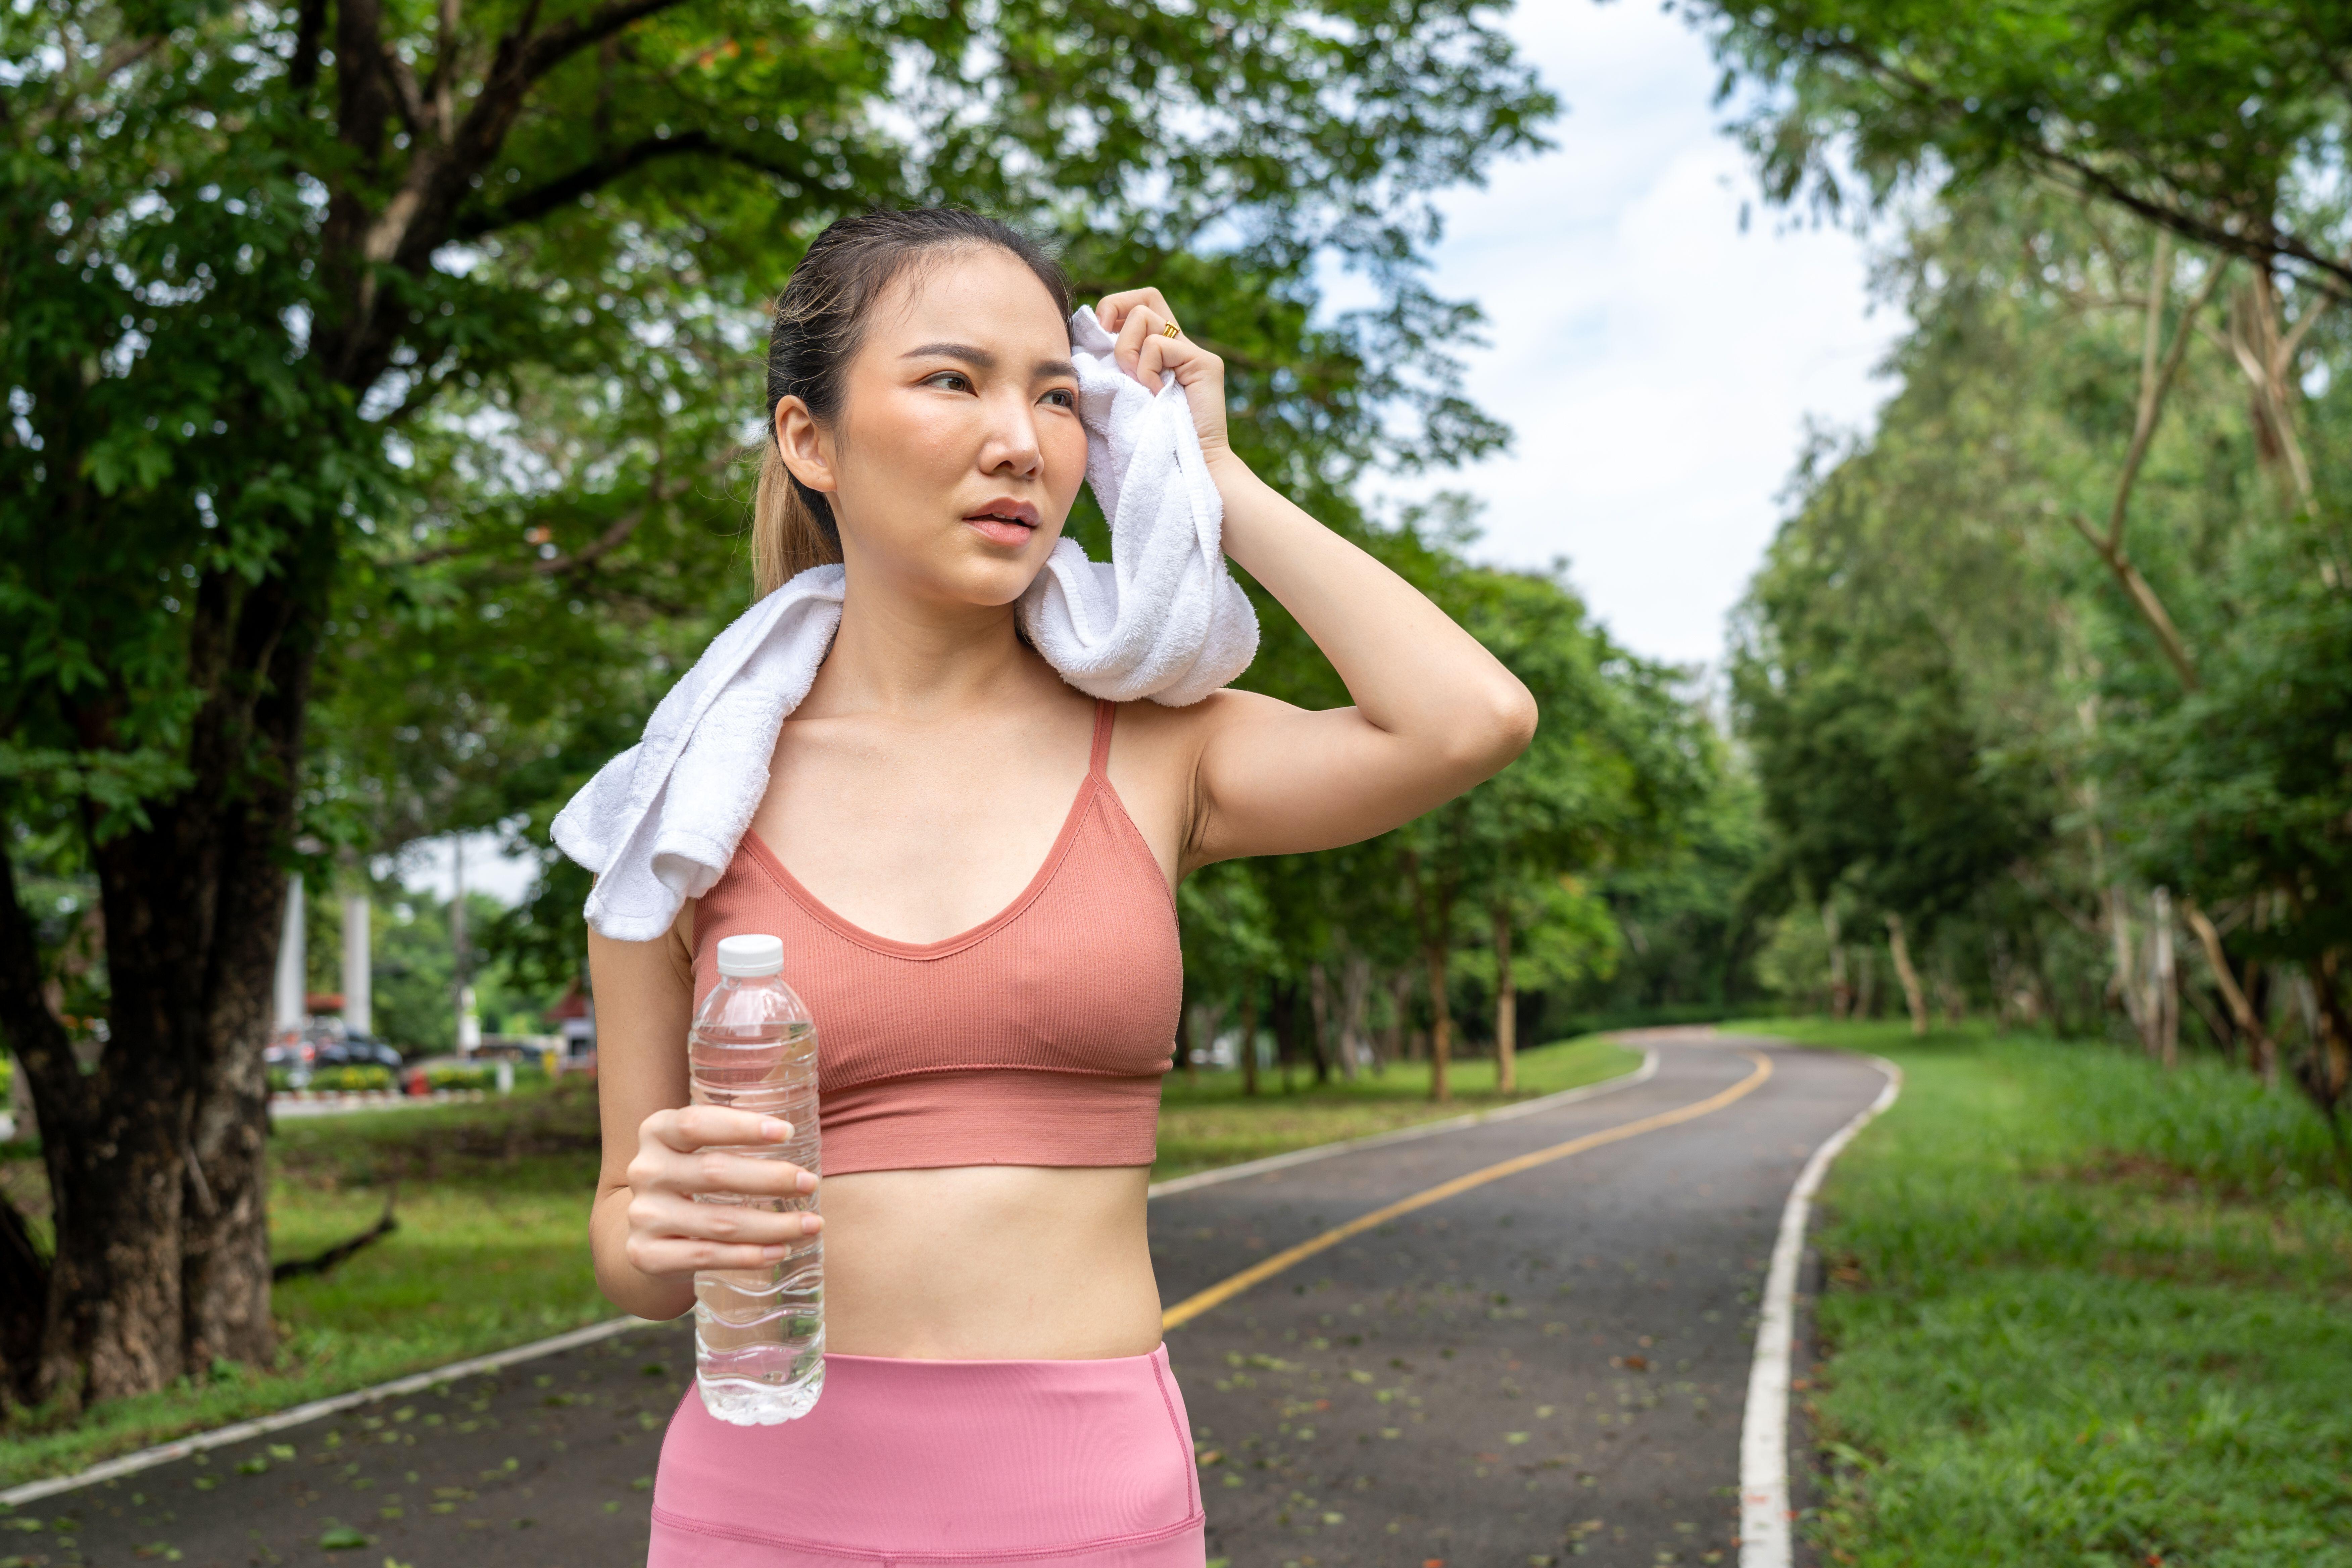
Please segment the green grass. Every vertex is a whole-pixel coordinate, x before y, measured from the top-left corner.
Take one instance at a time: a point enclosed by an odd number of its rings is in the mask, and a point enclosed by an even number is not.
[[[613,1315],[593,1281],[584,1229],[598,1163],[593,1085],[575,1078],[502,1101],[280,1120],[273,1143],[272,1243],[277,1258],[308,1257],[369,1226],[395,1182],[400,1228],[325,1277],[289,1279],[273,1292],[282,1349],[268,1371],[227,1366],[153,1394],[108,1403],[70,1422],[16,1410],[0,1418],[0,1486],[75,1469],[118,1453],[572,1329]],[[1427,1068],[1401,1063],[1380,1077],[1284,1094],[1271,1074],[1255,1101],[1239,1096],[1237,1074],[1168,1079],[1156,1179],[1497,1105],[1492,1062],[1456,1063],[1451,1103],[1427,1101]],[[1632,1068],[1639,1056],[1605,1041],[1574,1041],[1522,1055],[1520,1098],[1591,1082]],[[0,1183],[45,1235],[47,1203],[34,1151],[13,1144],[0,1159]]]
[[[1291,1093],[1282,1091],[1278,1074],[1261,1075],[1261,1093],[1253,1100],[1241,1095],[1238,1073],[1205,1073],[1191,1083],[1180,1073],[1166,1079],[1152,1177],[1160,1180],[1318,1144],[1390,1131],[1423,1121],[1508,1104],[1496,1090],[1496,1066],[1491,1058],[1452,1063],[1449,1078],[1452,1099],[1443,1106],[1428,1100],[1429,1068],[1423,1063],[1392,1063],[1381,1073],[1317,1087],[1302,1073]],[[1592,1038],[1551,1045],[1518,1055],[1517,1100],[1551,1093],[1620,1075],[1640,1065],[1641,1055],[1607,1039]]]
[[[2304,1102],[2210,1062],[2170,1073],[2116,1047],[1960,1031],[1912,1039],[1904,1026],[1777,1020],[1742,1027],[1887,1055],[1907,1076],[1903,1098],[1843,1154],[1828,1184],[1818,1241],[1829,1275],[1818,1318],[1826,1363],[1811,1398],[1831,1465],[1822,1506],[1809,1526],[1830,1563],[1928,1568],[1948,1564],[2197,1564],[2203,1568],[2352,1566],[2352,1212],[2326,1130]]]
[[[326,1276],[289,1279],[272,1292],[281,1341],[277,1365],[266,1371],[221,1363],[213,1373],[149,1395],[105,1403],[69,1424],[16,1411],[0,1426],[0,1485],[78,1468],[104,1457],[554,1333],[613,1315],[594,1284],[583,1241],[597,1164],[593,1087],[576,1080],[509,1101],[281,1120],[272,1144],[272,1251],[278,1259],[312,1255],[369,1226],[381,1215],[386,1184],[396,1179],[399,1229]],[[29,1162],[3,1172],[15,1196],[46,1209],[45,1194],[28,1191]]]

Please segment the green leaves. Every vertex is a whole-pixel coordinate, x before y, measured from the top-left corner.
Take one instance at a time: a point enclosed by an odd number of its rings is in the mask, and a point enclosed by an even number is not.
[[[1776,200],[1809,194],[1834,207],[1844,196],[1838,166],[1848,160],[1876,200],[1910,182],[1969,184],[2019,170],[2042,175],[2171,229],[2187,240],[2315,279],[2352,279],[2343,256],[2340,194],[2347,88],[2340,68],[2352,24],[2339,7],[2242,7],[2206,1],[2154,6],[2107,0],[2026,5],[1993,0],[1954,5],[1864,0],[1736,1],[1697,8],[1721,23],[1714,37],[1720,59],[1768,90],[1742,127]]]

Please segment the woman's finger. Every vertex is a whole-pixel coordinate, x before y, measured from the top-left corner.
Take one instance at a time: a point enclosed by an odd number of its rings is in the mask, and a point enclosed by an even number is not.
[[[1157,287],[1146,287],[1106,294],[1097,306],[1097,316],[1107,331],[1116,334],[1123,330],[1130,311],[1139,304],[1158,312],[1164,320],[1171,316],[1170,306]]]
[[[772,1265],[791,1253],[793,1247],[718,1243],[698,1240],[638,1237],[632,1235],[626,1248],[630,1264],[640,1272],[654,1278],[678,1278],[707,1270],[758,1269]]]
[[[686,1153],[709,1147],[751,1147],[784,1142],[793,1135],[793,1125],[780,1118],[710,1106],[693,1106],[656,1112],[643,1125],[643,1131],[670,1148]]]
[[[656,1193],[634,1196],[628,1212],[632,1233],[651,1240],[674,1239],[758,1246],[793,1245],[823,1230],[822,1216],[810,1211],[780,1212],[760,1205],[694,1202],[673,1194]]]
[[[1137,374],[1140,354],[1148,343],[1163,331],[1167,318],[1161,311],[1147,304],[1139,304],[1128,313],[1115,339],[1114,356],[1117,363],[1131,374]]]
[[[758,1159],[708,1148],[682,1161],[678,1179],[664,1184],[679,1191],[737,1194],[758,1198],[797,1198],[814,1191],[818,1184],[816,1175],[787,1162]]]

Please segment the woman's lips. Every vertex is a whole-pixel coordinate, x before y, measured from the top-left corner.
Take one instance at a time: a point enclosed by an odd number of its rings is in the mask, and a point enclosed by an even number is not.
[[[1007,500],[992,503],[966,515],[964,521],[978,531],[992,543],[1010,548],[1018,548],[1025,544],[1034,534],[1039,520],[1034,505]]]

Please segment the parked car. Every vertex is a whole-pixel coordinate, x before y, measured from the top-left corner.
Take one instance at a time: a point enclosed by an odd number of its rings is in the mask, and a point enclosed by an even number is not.
[[[291,1069],[307,1068],[314,1065],[320,1043],[290,1034],[281,1034],[271,1040],[265,1049],[265,1067]]]
[[[397,1074],[404,1060],[397,1050],[370,1037],[359,1036],[328,1041],[317,1046],[314,1065],[320,1068],[349,1066],[383,1066]]]

